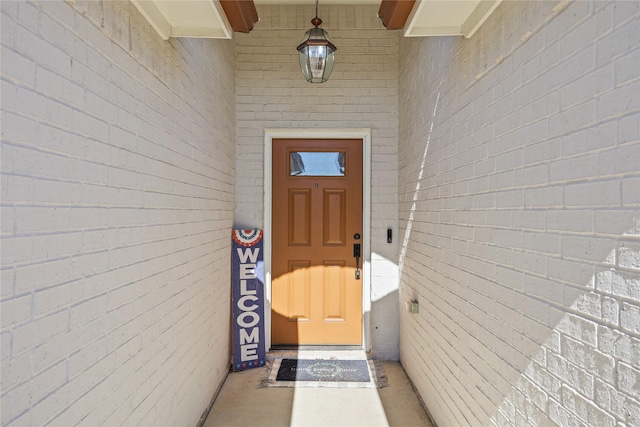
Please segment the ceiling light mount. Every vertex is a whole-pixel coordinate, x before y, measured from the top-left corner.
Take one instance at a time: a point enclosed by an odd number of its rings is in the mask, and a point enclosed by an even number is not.
[[[323,83],[329,79],[334,66],[336,46],[328,39],[328,32],[318,27],[322,24],[322,20],[318,16],[318,0],[316,0],[316,16],[310,21],[314,27],[306,31],[304,40],[297,48],[299,55],[300,66],[303,74],[306,80],[311,83]]]

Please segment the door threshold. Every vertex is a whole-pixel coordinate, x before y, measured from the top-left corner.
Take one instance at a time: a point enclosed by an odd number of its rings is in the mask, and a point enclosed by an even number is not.
[[[367,360],[372,359],[372,354],[365,351],[363,347],[358,345],[273,345],[266,355],[266,360],[273,360],[283,358],[299,358],[324,359]]]
[[[345,351],[364,350],[361,345],[293,345],[282,344],[278,345],[272,345],[270,351],[295,350],[306,350],[311,351],[315,350],[322,351]]]

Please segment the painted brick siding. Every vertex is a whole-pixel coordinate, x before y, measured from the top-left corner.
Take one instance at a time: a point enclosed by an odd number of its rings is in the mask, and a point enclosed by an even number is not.
[[[640,426],[640,67],[640,3],[636,1],[504,1],[471,39],[459,37],[404,39],[400,42],[399,165],[401,246],[400,250],[401,302],[414,298],[420,302],[419,314],[401,313],[401,360],[438,426],[521,425]]]
[[[356,6],[320,5],[319,14],[332,42],[337,46],[336,63],[330,79],[326,83],[313,85],[305,81],[300,70],[296,48],[311,25],[315,10],[313,4],[280,6],[257,4],[261,20],[249,35],[238,34],[236,40],[237,62],[237,145],[236,220],[240,227],[263,227],[264,161],[264,128],[317,128],[322,129],[371,128],[372,142],[371,210],[372,282],[371,335],[374,354],[379,358],[398,359],[398,316],[397,297],[398,277],[397,268],[398,246],[386,243],[386,231],[389,226],[397,233],[398,204],[397,147],[398,123],[398,33],[386,31],[376,16],[377,5]]]
[[[1,322],[2,425],[195,425],[227,372],[229,360],[229,330],[230,232],[235,202],[235,63],[233,41],[189,40],[162,40],[130,2],[104,1],[2,1],[2,219]]]

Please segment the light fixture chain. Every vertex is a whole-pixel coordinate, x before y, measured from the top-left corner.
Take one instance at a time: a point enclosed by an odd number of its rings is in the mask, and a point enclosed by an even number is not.
[[[315,11],[315,16],[318,17],[318,0],[316,0]]]

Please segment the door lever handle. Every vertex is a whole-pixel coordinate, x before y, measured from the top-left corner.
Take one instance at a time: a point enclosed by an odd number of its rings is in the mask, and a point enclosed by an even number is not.
[[[355,279],[358,280],[360,279],[360,266],[361,248],[361,244],[357,243],[355,243],[353,249],[353,251],[356,262]]]

